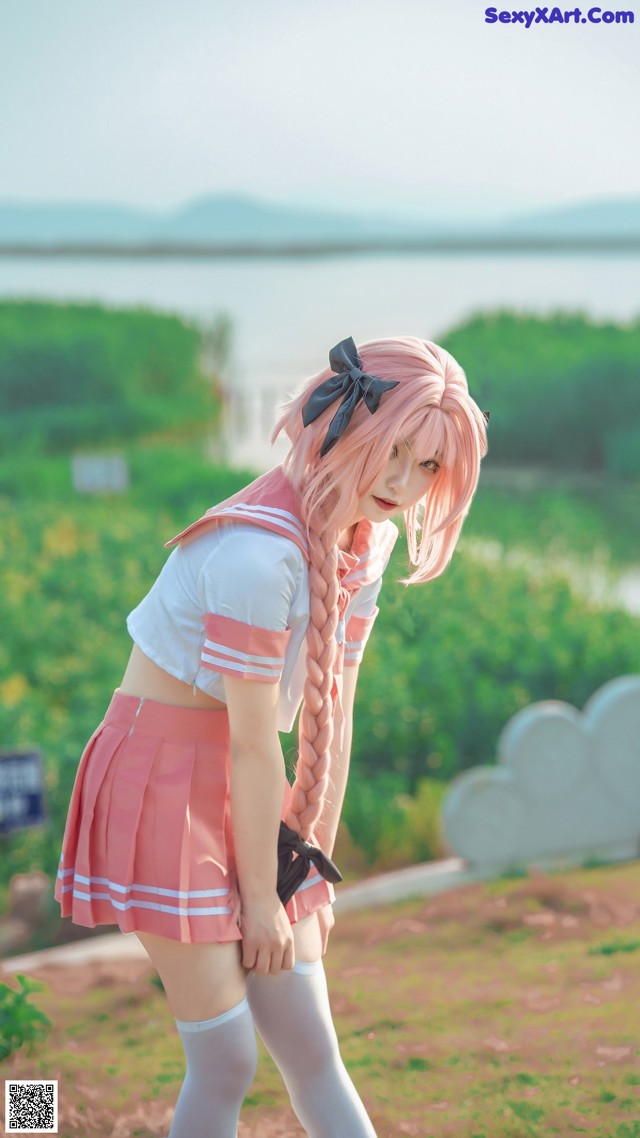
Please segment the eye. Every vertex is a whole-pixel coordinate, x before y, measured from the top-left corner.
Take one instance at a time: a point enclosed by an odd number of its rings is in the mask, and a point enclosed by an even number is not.
[[[440,469],[440,463],[435,459],[430,459],[420,464],[422,468],[427,470],[433,473],[437,473]]]
[[[398,449],[397,445],[394,444],[391,449],[391,458],[397,458],[398,454]]]

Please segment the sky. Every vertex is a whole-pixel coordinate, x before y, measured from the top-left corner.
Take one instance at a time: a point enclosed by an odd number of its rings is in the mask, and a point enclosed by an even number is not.
[[[625,0],[618,9],[635,12],[635,24],[485,23],[485,0],[108,0],[0,0],[0,201],[85,201],[134,205],[164,212],[211,193],[241,193],[299,205],[418,218],[490,218],[589,199],[640,195],[640,148],[637,144],[640,16]],[[497,11],[519,10],[520,0],[511,1]]]

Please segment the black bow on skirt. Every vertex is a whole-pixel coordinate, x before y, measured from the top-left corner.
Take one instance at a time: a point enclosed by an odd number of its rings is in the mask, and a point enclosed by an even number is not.
[[[317,847],[306,841],[285,823],[281,821],[278,842],[278,864],[277,893],[284,906],[305,879],[314,864],[322,877],[334,885],[342,880],[342,875],[334,863]]]

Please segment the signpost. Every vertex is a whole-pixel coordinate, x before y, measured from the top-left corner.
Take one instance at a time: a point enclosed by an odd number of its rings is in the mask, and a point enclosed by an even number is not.
[[[72,479],[74,488],[78,493],[95,494],[119,494],[127,490],[129,483],[129,475],[128,466],[125,458],[119,455],[77,454],[72,457]]]
[[[34,750],[0,752],[0,834],[42,824],[44,820],[44,792],[42,759],[40,754]]]

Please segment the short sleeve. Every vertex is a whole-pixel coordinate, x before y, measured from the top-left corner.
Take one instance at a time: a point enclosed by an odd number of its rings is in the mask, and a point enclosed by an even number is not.
[[[345,612],[346,626],[343,631],[343,666],[356,666],[362,661],[364,650],[379,611],[376,603],[382,584],[383,575],[388,565],[398,534],[396,525],[389,520],[384,523],[364,529],[364,548],[355,550],[359,556],[359,561],[353,572],[345,577],[345,585],[351,580],[356,583],[360,580],[366,581],[355,593]],[[360,530],[356,529],[356,544]]]
[[[239,678],[275,684],[281,677],[290,635],[289,618],[293,599],[299,589],[304,568],[303,554],[289,539],[254,526],[227,526],[221,533],[221,540],[203,563],[198,580],[198,587],[204,614],[205,635],[200,662],[202,667]]]
[[[367,642],[379,611],[376,602],[382,583],[382,578],[378,580],[360,590],[347,610],[344,649],[344,667],[359,665],[362,660]]]

